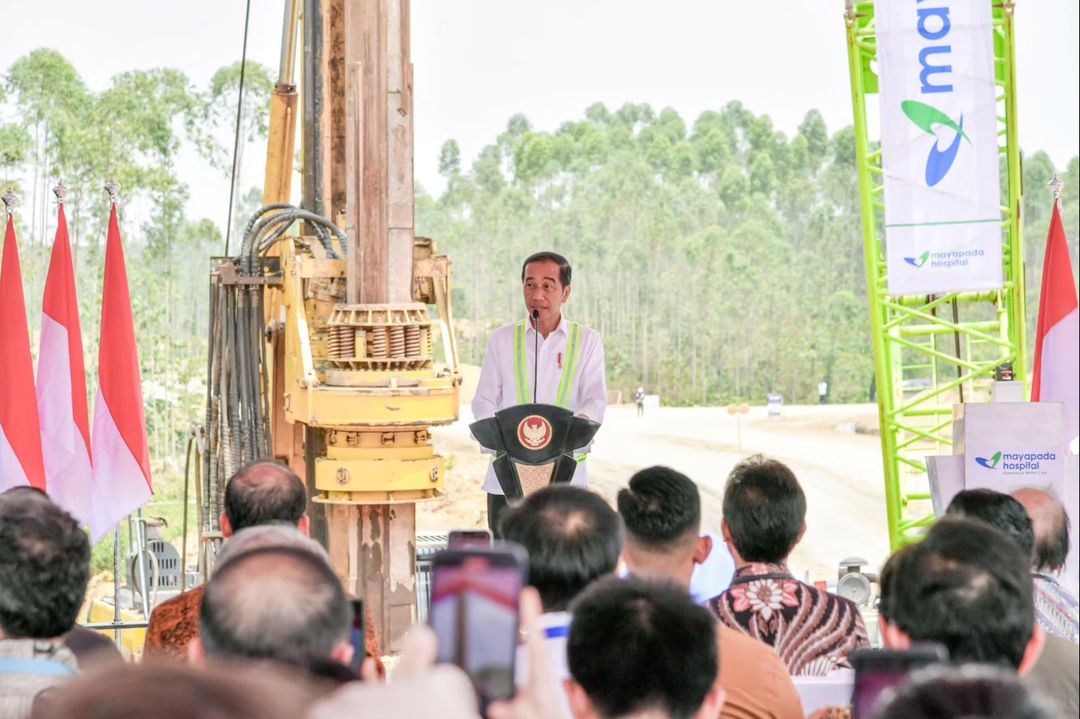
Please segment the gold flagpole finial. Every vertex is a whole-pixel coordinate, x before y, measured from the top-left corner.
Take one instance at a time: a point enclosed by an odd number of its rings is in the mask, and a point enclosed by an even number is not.
[[[0,197],[6,207],[8,215],[13,214],[15,208],[19,203],[18,197],[13,188],[8,188]]]
[[[57,184],[53,187],[53,192],[56,197],[59,204],[63,204],[69,188],[60,178]]]
[[[1055,202],[1060,201],[1061,192],[1065,182],[1055,173],[1052,179],[1048,182],[1048,186],[1051,188]]]
[[[109,195],[111,204],[117,204],[118,198],[118,194],[121,188],[121,185],[113,179],[111,178],[105,183],[104,188]]]

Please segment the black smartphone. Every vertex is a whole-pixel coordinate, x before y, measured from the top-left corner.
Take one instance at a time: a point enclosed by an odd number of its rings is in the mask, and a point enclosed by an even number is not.
[[[352,621],[350,631],[350,643],[353,648],[353,654],[351,662],[351,669],[359,675],[361,666],[366,656],[365,629],[365,618],[364,601],[360,599],[352,599]]]
[[[943,645],[932,643],[919,643],[905,650],[861,649],[852,653],[850,658],[855,672],[853,699],[853,719],[869,719],[889,693],[904,682],[913,670],[948,660],[948,653]]]
[[[492,536],[489,530],[485,529],[476,529],[472,530],[453,530],[449,532],[447,548],[449,549],[491,548],[492,544]]]
[[[437,661],[460,666],[471,679],[483,709],[492,701],[512,698],[515,689],[514,680],[515,659],[519,627],[519,595],[527,580],[527,553],[519,546],[507,542],[493,548],[448,549],[435,554],[432,564],[432,589],[429,621],[438,639]]]

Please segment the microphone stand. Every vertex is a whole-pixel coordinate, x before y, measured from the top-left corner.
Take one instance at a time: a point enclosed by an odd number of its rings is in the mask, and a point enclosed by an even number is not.
[[[532,316],[534,328],[534,371],[533,404],[536,404],[537,400],[538,370],[538,356],[539,334],[539,329],[538,325],[539,319],[539,311],[535,308],[532,312]]]

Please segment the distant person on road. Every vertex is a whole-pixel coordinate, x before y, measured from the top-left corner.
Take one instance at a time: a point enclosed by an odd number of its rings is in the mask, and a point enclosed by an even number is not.
[[[490,418],[502,409],[534,402],[560,406],[597,423],[603,423],[607,402],[603,341],[599,333],[565,317],[562,311],[571,294],[572,269],[566,258],[554,252],[539,252],[528,257],[523,263],[521,277],[526,318],[516,323],[499,327],[490,336],[471,409],[475,421]],[[508,505],[493,468],[490,464],[482,488],[488,495],[487,503],[489,527],[498,538],[498,518]],[[586,463],[581,456],[571,483],[579,488],[588,486]]]
[[[640,417],[644,415],[645,393],[643,386],[639,386],[635,392],[634,396],[637,412],[637,416]]]
[[[828,382],[824,380],[818,384],[819,404],[826,404],[828,400]]]

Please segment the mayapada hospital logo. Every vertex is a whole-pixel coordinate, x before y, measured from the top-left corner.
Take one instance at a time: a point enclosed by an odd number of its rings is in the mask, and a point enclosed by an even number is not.
[[[1004,452],[999,450],[990,457],[975,457],[976,464],[985,469],[990,470],[1000,469],[1004,474],[1034,474],[1043,472],[1042,463],[1051,462],[1057,459],[1056,453],[1052,451],[1040,452]]]
[[[955,121],[937,108],[922,102],[911,100],[901,101],[901,109],[916,127],[934,138],[934,142],[931,144],[925,167],[925,180],[928,187],[934,187],[945,178],[955,161],[959,151],[961,139],[971,145],[971,141],[963,129],[963,114],[960,115],[959,121]],[[941,140],[941,128],[952,131],[954,135],[951,143],[944,150],[939,147]]]
[[[902,111],[916,127],[934,138],[927,157],[925,169],[925,180],[928,187],[934,187],[946,177],[957,158],[962,140],[971,145],[971,140],[963,129],[963,113],[957,122],[935,107],[919,101],[906,100],[900,103]],[[919,270],[929,263],[935,269],[947,269],[966,266],[971,258],[981,256],[984,251],[980,249],[943,252],[925,251],[917,257],[904,257],[904,262]],[[952,130],[953,136],[951,143],[943,149],[939,146],[943,138],[940,133]]]

